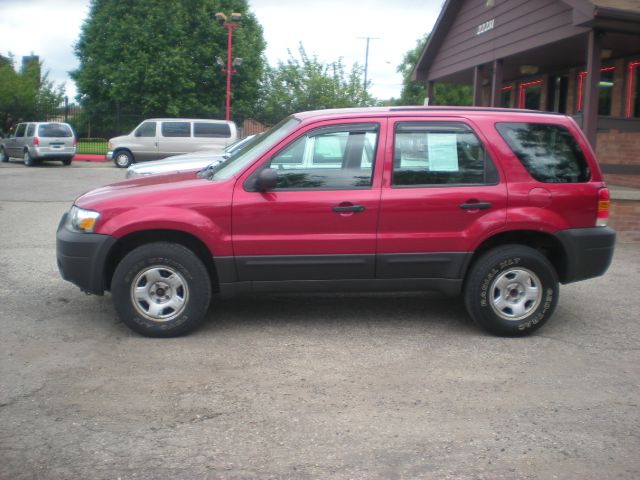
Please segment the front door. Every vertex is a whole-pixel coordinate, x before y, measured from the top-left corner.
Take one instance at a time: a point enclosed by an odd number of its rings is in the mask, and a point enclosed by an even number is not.
[[[385,125],[379,121],[360,121],[336,125],[326,125],[308,129],[242,177],[236,183],[233,201],[233,245],[239,281],[281,281],[302,280],[369,279],[374,277],[375,265],[376,227],[379,210],[383,142]],[[254,181],[260,171],[266,168],[277,170],[278,180],[276,188],[268,192],[255,191]]]
[[[132,148],[136,161],[144,161],[158,158],[157,122],[153,121],[145,121],[135,131],[133,135]]]
[[[459,120],[447,121],[437,120],[429,121],[408,119],[396,119],[390,127],[387,155],[392,161],[387,161],[382,193],[378,243],[377,278],[413,277],[418,278],[459,278],[477,240],[502,226],[506,219],[506,189],[485,147],[470,125]]]

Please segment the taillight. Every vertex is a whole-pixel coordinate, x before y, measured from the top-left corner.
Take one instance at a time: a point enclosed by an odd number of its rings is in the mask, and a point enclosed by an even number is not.
[[[73,146],[76,147],[77,145],[77,138],[73,137]]]
[[[39,145],[39,141],[38,137],[35,137],[34,135],[33,142],[33,146],[37,146]]]
[[[610,194],[608,188],[602,188],[598,190],[598,199],[596,219],[596,226],[607,226],[608,222],[609,213],[610,205]]]

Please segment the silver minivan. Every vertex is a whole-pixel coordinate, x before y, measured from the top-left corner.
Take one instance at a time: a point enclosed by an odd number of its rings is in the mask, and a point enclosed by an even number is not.
[[[130,134],[109,139],[107,160],[113,160],[117,167],[125,168],[135,162],[154,160],[180,154],[204,150],[215,151],[222,153],[225,147],[237,140],[237,130],[235,122],[220,120],[173,118],[157,118],[146,120],[136,127]]]
[[[0,147],[0,161],[5,162],[12,158],[22,158],[26,166],[32,166],[36,163],[43,160],[60,160],[65,165],[70,165],[76,150],[76,137],[70,125],[62,122],[25,122],[18,124],[8,138],[2,140]]]

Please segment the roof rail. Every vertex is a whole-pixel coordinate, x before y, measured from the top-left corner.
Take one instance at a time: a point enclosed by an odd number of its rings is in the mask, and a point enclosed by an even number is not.
[[[493,112],[514,113],[532,114],[551,115],[557,115],[564,116],[565,114],[554,112],[549,112],[536,110],[518,109],[483,107],[457,106],[436,106],[432,107],[391,107],[388,111],[465,111]]]

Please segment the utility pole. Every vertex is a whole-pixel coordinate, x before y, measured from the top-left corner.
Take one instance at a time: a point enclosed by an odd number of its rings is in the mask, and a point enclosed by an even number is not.
[[[232,29],[240,24],[228,22],[228,17],[223,13],[219,12],[215,14],[216,19],[225,27],[227,28],[228,35],[227,56],[227,68],[222,70],[226,75],[226,99],[225,118],[228,122],[230,118],[230,103],[231,81],[231,74],[236,72],[232,68],[232,62],[231,58],[232,50]],[[230,16],[230,21],[235,22],[241,18],[241,14],[237,13],[232,13]]]
[[[365,63],[364,74],[364,87],[365,95],[367,92],[368,70],[369,45],[371,40],[379,39],[379,37],[358,37],[358,39],[365,39],[366,41]]]

